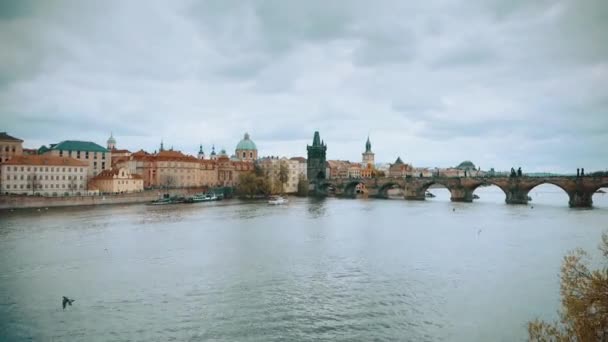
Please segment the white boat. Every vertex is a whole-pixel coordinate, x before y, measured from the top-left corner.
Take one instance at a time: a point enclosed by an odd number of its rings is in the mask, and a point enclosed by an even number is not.
[[[272,205],[276,205],[287,204],[288,202],[288,200],[287,199],[280,196],[273,196],[268,200],[268,204]]]

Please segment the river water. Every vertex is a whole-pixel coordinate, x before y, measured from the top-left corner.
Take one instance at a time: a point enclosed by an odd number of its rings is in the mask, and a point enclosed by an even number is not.
[[[559,267],[565,252],[581,246],[596,255],[601,232],[608,229],[608,194],[593,196],[598,208],[591,210],[568,209],[564,193],[539,189],[532,193],[534,207],[504,205],[504,194],[495,188],[479,189],[480,199],[474,203],[450,203],[446,190],[436,189],[437,197],[423,202],[393,200],[290,199],[289,205],[273,207],[263,203],[246,203],[234,200],[220,202],[170,206],[127,205],[0,212],[0,340],[5,341],[387,341],[516,341],[526,339],[526,322],[535,318],[556,319],[559,306]],[[63,312],[61,300],[64,295],[77,300]]]

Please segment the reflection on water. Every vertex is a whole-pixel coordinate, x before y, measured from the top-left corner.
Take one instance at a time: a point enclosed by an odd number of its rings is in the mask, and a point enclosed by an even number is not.
[[[597,210],[570,210],[561,193],[540,192],[533,200],[534,206],[505,206],[503,192],[492,186],[476,190],[480,198],[473,203],[452,203],[441,195],[442,189],[431,189],[439,195],[429,201],[306,199],[291,198],[287,206],[270,206],[263,202],[251,203],[232,201],[170,206],[138,205],[0,212],[0,335],[5,340],[53,340],[122,341],[126,340],[309,341],[353,341],[398,340],[457,341],[524,340],[526,321],[536,318],[555,319],[559,301],[558,271],[564,253],[579,246],[593,253],[608,219],[608,196],[594,195]],[[62,312],[60,300],[63,294],[76,299],[75,305]]]

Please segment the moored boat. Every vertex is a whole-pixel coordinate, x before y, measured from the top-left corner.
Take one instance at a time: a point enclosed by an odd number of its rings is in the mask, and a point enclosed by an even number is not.
[[[268,204],[272,205],[276,205],[287,204],[288,202],[288,200],[287,199],[280,196],[273,196],[268,200]]]

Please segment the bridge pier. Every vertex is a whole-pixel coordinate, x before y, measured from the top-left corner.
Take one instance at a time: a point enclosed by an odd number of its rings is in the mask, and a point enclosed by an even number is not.
[[[593,197],[593,192],[577,191],[569,195],[570,199],[569,200],[569,206],[572,208],[592,208],[593,204],[592,195]]]
[[[425,189],[421,189],[420,187],[414,187],[409,184],[405,186],[404,191],[404,199],[407,200],[415,200],[424,201],[426,198],[425,193]]]
[[[469,203],[473,202],[473,190],[463,187],[459,187],[455,188],[449,189],[451,194],[451,198],[450,198],[452,202],[465,202]]]
[[[528,204],[528,194],[529,190],[524,190],[518,187],[514,187],[506,191],[506,197],[505,202],[508,204]]]

